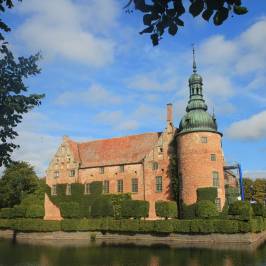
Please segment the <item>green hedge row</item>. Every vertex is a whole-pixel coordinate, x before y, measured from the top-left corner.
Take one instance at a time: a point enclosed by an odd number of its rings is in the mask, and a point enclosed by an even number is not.
[[[149,213],[149,203],[148,201],[140,200],[127,200],[123,202],[122,203],[121,211],[123,219],[124,218],[136,218],[134,219],[144,218],[148,217]]]
[[[25,206],[21,205],[17,206],[15,206],[12,208],[2,208],[0,211],[0,218],[10,219],[15,218],[43,218],[44,216],[44,203],[43,205],[39,205],[31,204],[33,205]]]
[[[164,219],[172,218],[176,218],[178,214],[177,210],[177,206],[176,202],[172,201],[156,201],[155,204],[156,215],[159,217],[166,218]]]
[[[167,220],[157,220],[153,221],[149,220],[127,219],[116,220],[111,218],[91,219],[65,219],[61,221],[46,221],[39,219],[0,219],[0,229],[12,229],[17,231],[34,232],[41,232],[64,231],[68,232],[73,231],[91,231],[135,233],[148,233],[167,234],[171,233],[192,234],[205,234],[216,233],[229,234],[253,232],[256,233],[266,230],[266,219],[259,217],[248,221],[232,220],[219,220],[215,219],[211,220],[202,219],[186,220],[169,219]]]

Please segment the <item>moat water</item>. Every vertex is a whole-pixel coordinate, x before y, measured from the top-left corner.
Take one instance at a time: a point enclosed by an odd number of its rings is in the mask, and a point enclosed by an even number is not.
[[[233,248],[225,247],[206,247],[202,248],[182,247],[171,247],[159,245],[147,246],[123,245],[113,245],[101,243],[63,243],[59,241],[51,243],[15,243],[9,240],[0,240],[0,265],[3,266],[9,265],[24,266],[42,265],[40,266],[76,266],[88,265],[91,266],[168,266],[266,266],[266,242],[257,248],[241,248],[237,247]]]

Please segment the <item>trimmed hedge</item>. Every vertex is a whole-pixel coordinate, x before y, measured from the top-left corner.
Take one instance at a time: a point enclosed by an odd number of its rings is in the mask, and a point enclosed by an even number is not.
[[[176,218],[178,214],[177,211],[177,205],[175,201],[156,201],[155,204],[156,215],[159,217],[162,217],[166,219],[171,218]]]
[[[226,199],[229,205],[230,204],[231,204],[238,200],[237,198],[241,195],[240,194],[239,188],[232,187],[228,185],[226,185],[225,188],[225,193]]]
[[[47,221],[40,219],[0,219],[0,229],[11,229],[24,232],[40,232],[65,231],[67,232],[84,231],[121,232],[128,233],[147,233],[168,234],[172,233],[185,234],[205,234],[216,233],[229,234],[253,232],[256,233],[266,230],[266,219],[259,217],[248,221],[232,220],[222,220],[212,219],[208,220],[204,219],[184,220],[171,219],[167,220],[157,220],[153,221],[149,220],[115,220],[111,218],[91,219],[65,219],[61,221]]]
[[[80,206],[78,202],[70,202],[68,203],[62,203],[60,206],[60,211],[63,218],[79,218],[80,216]]]
[[[14,208],[2,208],[0,212],[0,218],[3,218],[8,219],[13,218],[13,212],[14,214],[13,209]]]
[[[209,218],[218,216],[218,212],[216,206],[212,201],[206,200],[202,200],[198,202],[197,201],[196,208],[196,216],[199,218]]]
[[[107,198],[98,198],[100,199],[96,199],[92,205],[91,210],[91,216],[94,217],[112,217],[114,216],[114,212],[113,205],[111,200]]]
[[[252,208],[250,203],[246,201],[237,201],[229,205],[228,214],[233,216],[234,219],[244,220],[249,220],[252,218],[253,212]]]
[[[264,204],[262,204],[258,202],[259,203],[251,204],[251,206],[253,210],[254,215],[257,216],[263,216],[264,210],[265,207],[262,205]]]
[[[101,181],[93,181],[92,183],[91,181],[89,188],[90,186],[90,193],[95,195],[99,195],[102,194],[103,190],[103,185]]]
[[[197,200],[198,202],[203,200],[207,200],[211,201],[215,203],[216,197],[217,199],[218,191],[217,193],[217,188],[213,187],[206,187],[204,188],[198,188],[197,191]]]
[[[196,203],[189,205],[183,204],[182,207],[182,218],[185,219],[195,219],[196,217]]]
[[[149,203],[148,201],[138,200],[127,200],[123,202],[122,203],[121,211],[123,219],[124,218],[133,218],[138,219],[143,217],[144,218],[148,217],[149,211]]]

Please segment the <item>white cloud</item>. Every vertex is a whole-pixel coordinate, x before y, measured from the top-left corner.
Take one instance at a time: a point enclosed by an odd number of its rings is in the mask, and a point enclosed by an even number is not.
[[[60,56],[78,62],[96,67],[100,67],[113,61],[115,45],[114,41],[108,33],[115,26],[119,8],[118,4],[113,0],[98,0],[86,1],[81,5],[70,0],[56,0],[58,1],[48,0],[44,1],[40,0],[23,1],[20,7],[19,11],[28,17],[24,23],[17,29],[16,36],[25,43],[26,46],[32,50],[41,50],[45,56]]]
[[[262,111],[262,112],[256,114],[244,120],[238,121],[230,125],[230,126],[226,131],[226,135],[230,137],[230,138],[249,139],[257,139],[266,138],[266,111]]]
[[[248,170],[244,172],[244,177],[254,179],[262,178],[266,179],[266,170],[255,170],[257,171],[253,170]]]
[[[91,87],[86,90],[79,91],[77,90],[66,91],[59,95],[60,96],[56,99],[56,103],[60,105],[84,104],[98,106],[119,104],[122,100],[120,96],[116,95],[102,87],[102,86],[95,84],[94,83]]]

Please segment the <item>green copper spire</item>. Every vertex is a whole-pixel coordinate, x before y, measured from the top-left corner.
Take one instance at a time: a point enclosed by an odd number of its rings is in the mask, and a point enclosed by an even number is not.
[[[195,50],[193,46],[193,72],[189,79],[189,83],[190,95],[187,107],[186,108],[186,114],[182,119],[179,126],[180,132],[181,133],[199,131],[210,131],[217,132],[217,126],[215,117],[210,115],[207,111],[208,108],[204,100],[203,95],[203,86],[202,77],[197,73],[197,69],[195,57]]]

